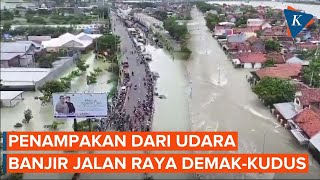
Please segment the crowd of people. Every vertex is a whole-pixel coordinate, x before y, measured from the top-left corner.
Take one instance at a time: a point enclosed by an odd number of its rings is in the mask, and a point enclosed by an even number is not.
[[[136,74],[132,71],[129,76],[123,74],[122,78],[121,87],[114,102],[110,115],[105,120],[101,122],[102,125],[101,130],[105,131],[110,128],[119,131],[150,131],[151,129],[153,110],[154,87],[155,81],[153,77],[153,74],[150,69],[147,61],[143,57],[142,53],[140,49],[134,45],[132,45],[133,51],[128,52],[124,49],[125,53],[135,54],[139,55],[137,59],[128,59],[128,57],[124,57],[126,61],[136,61],[138,66],[144,66],[145,72],[145,77],[142,78],[144,88],[146,88],[146,92],[145,97],[139,97],[133,108],[133,112],[126,112],[125,103],[130,100],[130,96],[128,94],[129,91],[136,91],[138,87],[132,84],[132,78]],[[132,34],[129,34],[132,41],[133,42]],[[118,18],[116,21],[121,22]]]

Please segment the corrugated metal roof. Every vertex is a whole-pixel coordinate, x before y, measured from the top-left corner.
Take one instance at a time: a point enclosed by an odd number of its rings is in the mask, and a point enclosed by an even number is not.
[[[15,98],[24,92],[22,91],[1,91],[1,100],[11,100]]]
[[[320,151],[320,132],[318,133],[311,138],[310,141],[311,144]]]
[[[12,59],[18,56],[21,56],[25,54],[26,53],[2,53],[1,51],[0,56],[0,60],[3,61],[7,61]]]
[[[296,111],[295,106],[293,102],[289,102],[287,103],[280,103],[274,104],[274,106],[279,112],[286,120],[292,119],[293,117],[297,115],[298,112]]]
[[[0,49],[1,52],[14,53],[21,53],[25,52],[24,53],[29,50],[32,44],[30,43],[24,43],[20,42],[22,43],[14,42],[1,42]]]

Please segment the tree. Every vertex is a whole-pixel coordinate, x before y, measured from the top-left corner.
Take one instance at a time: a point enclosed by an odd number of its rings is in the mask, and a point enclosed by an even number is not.
[[[211,10],[215,10],[219,13],[217,14],[220,14],[222,10],[221,11],[221,7],[213,4],[212,5],[205,2],[200,1],[202,2],[197,2],[196,5],[199,10],[204,13]]]
[[[28,109],[24,111],[24,116],[23,123],[29,123],[32,118],[33,118],[32,111],[29,109]]]
[[[265,47],[268,52],[274,51],[279,52],[280,52],[281,49],[280,44],[278,41],[271,40],[267,40],[265,43]]]
[[[295,89],[294,85],[290,83],[290,81],[282,79],[269,77],[266,77],[259,81],[253,88],[253,92],[257,94],[259,98],[263,100],[266,105],[272,105],[276,103],[289,102],[293,100],[295,95]]]
[[[259,31],[256,31],[257,37],[259,38],[262,34],[263,32],[261,30],[257,30]]]
[[[87,70],[88,67],[89,69],[89,65],[85,64],[85,61],[81,60],[78,60],[76,64],[76,66],[79,70],[83,72]]]
[[[185,39],[188,32],[186,24],[180,24],[176,22],[176,19],[171,17],[164,21],[164,28],[168,31],[171,36],[177,40],[183,40]]]
[[[10,30],[12,23],[8,22],[5,22],[3,25],[3,31],[6,32]]]
[[[274,67],[276,62],[275,61],[274,59],[268,59],[263,65],[263,67]]]
[[[57,130],[59,125],[63,125],[65,123],[63,122],[53,121],[52,125],[50,127],[51,130]]]
[[[38,88],[39,90],[43,95],[44,96],[38,98],[42,101],[42,104],[45,104],[51,102],[52,98],[52,93],[63,92],[67,89],[69,88],[64,82],[57,80],[52,80],[47,82],[42,86]]]
[[[307,84],[311,85],[310,86],[319,88],[320,86],[320,57],[315,57],[310,61],[309,66],[308,66],[303,69],[303,81]]]
[[[240,16],[242,17],[236,19],[235,26],[238,27],[245,27],[247,24],[248,17],[243,15],[244,16]]]
[[[14,12],[14,16],[15,16],[19,17],[20,15],[20,14],[19,10],[15,10]]]
[[[34,16],[26,16],[27,21],[28,23],[41,24],[45,25],[46,23],[47,22],[43,19],[45,18]]]
[[[222,22],[223,19],[221,18],[217,15],[209,13],[209,14],[206,15],[205,20],[206,18],[206,23],[207,27],[211,30],[213,30],[213,29],[218,23]]]
[[[8,10],[4,10],[2,11],[1,9],[1,17],[0,15],[1,20],[13,20],[14,18],[14,14]]]
[[[115,54],[117,52],[117,48],[120,43],[120,37],[115,35],[113,35],[107,34],[109,35],[104,35],[97,39],[97,49],[99,53],[106,51],[111,55]]]

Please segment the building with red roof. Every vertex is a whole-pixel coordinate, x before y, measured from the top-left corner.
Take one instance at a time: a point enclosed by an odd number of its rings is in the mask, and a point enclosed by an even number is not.
[[[301,109],[307,108],[307,107],[311,108],[320,109],[320,88],[307,88],[303,89],[300,89],[302,90],[298,93],[296,99],[295,97],[295,102],[299,107]]]
[[[284,64],[286,61],[284,55],[280,53],[274,52],[270,52],[272,53],[268,53],[266,56],[267,59],[270,60],[268,59],[275,61],[275,64]]]
[[[267,60],[264,54],[262,53],[240,53],[242,54],[238,54],[234,60],[233,58],[233,64],[238,67],[247,68],[257,68],[257,69],[261,68],[263,63]]]
[[[319,131],[320,133],[320,116],[313,111],[309,108],[305,108],[299,113],[295,116],[293,120],[298,127],[305,132],[309,139],[310,138],[317,134]]]
[[[289,79],[298,78],[301,72],[302,66],[303,65],[297,64],[278,64],[274,67],[271,67],[263,68],[253,72],[251,72],[256,78],[256,80],[259,80],[265,77],[274,77],[278,78]]]

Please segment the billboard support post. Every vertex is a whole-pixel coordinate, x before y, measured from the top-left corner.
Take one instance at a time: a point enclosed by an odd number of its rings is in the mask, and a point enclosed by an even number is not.
[[[74,131],[77,132],[78,130],[77,120],[78,119],[74,118]]]

